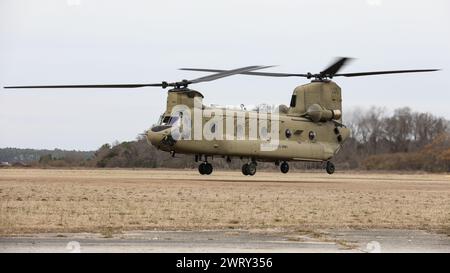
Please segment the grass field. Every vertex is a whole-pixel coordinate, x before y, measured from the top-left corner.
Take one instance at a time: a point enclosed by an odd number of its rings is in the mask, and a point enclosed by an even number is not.
[[[253,229],[278,227],[297,230],[313,230],[323,228],[393,228],[437,230],[450,232],[450,175],[442,174],[341,173],[330,176],[324,173],[291,173],[287,174],[258,172],[255,177],[245,177],[237,172],[216,172],[210,176],[201,176],[194,170],[98,170],[0,169],[0,235],[48,232],[99,232],[107,234],[127,230],[158,229],[199,229],[236,228]]]

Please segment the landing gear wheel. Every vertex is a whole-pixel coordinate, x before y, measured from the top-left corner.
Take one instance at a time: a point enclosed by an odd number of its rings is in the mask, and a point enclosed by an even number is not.
[[[256,171],[256,164],[254,163],[249,163],[247,168],[248,174],[248,175],[252,176],[255,175]]]
[[[213,170],[213,166],[210,163],[204,162],[200,164],[198,168],[200,174],[205,175],[209,175],[211,174]]]
[[[247,163],[243,165],[242,168],[242,174],[247,176],[248,174],[249,176],[248,169],[248,164]]]
[[[200,174],[202,175],[206,174],[205,169],[205,165],[206,165],[205,163],[201,163],[198,168]]]
[[[213,171],[213,167],[212,164],[208,163],[205,163],[205,173],[206,175],[210,175]]]
[[[280,167],[280,171],[285,174],[288,173],[289,169],[289,164],[286,162],[282,162],[284,163],[281,163]]]
[[[247,163],[242,166],[242,173],[247,176],[248,175],[252,176],[255,175],[256,171],[256,164],[254,163]]]
[[[332,174],[334,173],[335,169],[335,168],[334,164],[329,161],[327,161],[326,166],[326,172],[331,175]]]

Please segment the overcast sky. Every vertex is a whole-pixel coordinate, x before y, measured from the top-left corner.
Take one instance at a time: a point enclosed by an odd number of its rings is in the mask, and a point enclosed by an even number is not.
[[[174,0],[152,1],[70,0],[0,0],[0,85],[144,83],[149,82],[171,81],[202,76],[199,72],[177,71],[178,67],[234,68],[251,65],[279,65],[268,70],[293,73],[318,72],[326,66],[338,55],[358,58],[343,70],[347,72],[394,69],[442,68],[441,72],[335,79],[343,89],[344,111],[356,107],[385,106],[388,110],[408,105],[415,110],[430,112],[450,119],[450,27],[450,2],[446,0],[421,1],[407,0],[321,0],[309,1],[277,0]],[[56,148],[90,150],[114,141],[132,140],[156,121],[165,108],[166,90],[155,88],[113,90],[0,90],[0,147],[43,148]],[[272,78],[241,76],[235,76],[211,82],[191,86],[205,94],[205,102],[232,105],[265,103],[288,104],[294,86],[309,82],[302,78]]]

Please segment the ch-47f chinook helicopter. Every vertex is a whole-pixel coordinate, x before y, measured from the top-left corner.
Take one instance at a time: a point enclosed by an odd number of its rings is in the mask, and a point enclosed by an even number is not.
[[[342,105],[341,88],[330,79],[337,76],[352,77],[387,74],[437,71],[439,69],[404,70],[346,73],[337,73],[350,58],[341,58],[320,73],[312,74],[279,73],[255,71],[271,67],[269,66],[252,66],[231,70],[185,68],[181,70],[211,72],[215,73],[192,80],[144,84],[61,85],[29,86],[9,86],[4,88],[107,88],[172,87],[168,92],[166,110],[161,116],[159,122],[146,132],[146,136],[151,144],[162,150],[174,154],[193,154],[196,162],[201,161],[199,168],[200,174],[210,175],[214,168],[208,160],[220,155],[230,161],[235,157],[249,160],[242,167],[242,174],[251,176],[255,175],[258,161],[274,162],[283,174],[289,171],[288,161],[299,161],[322,162],[328,174],[334,173],[335,167],[330,161],[338,152],[351,132],[342,122]],[[203,104],[203,94],[188,87],[192,84],[210,81],[237,74],[276,77],[301,77],[312,79],[311,83],[298,86],[294,89],[289,106],[281,105],[274,111],[269,113],[256,110],[236,109],[229,109],[221,107],[210,107]]]

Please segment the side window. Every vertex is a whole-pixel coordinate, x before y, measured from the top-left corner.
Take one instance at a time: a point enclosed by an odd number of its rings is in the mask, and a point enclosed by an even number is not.
[[[267,128],[265,127],[261,127],[259,132],[260,136],[260,139],[263,140],[267,140],[268,136]]]
[[[171,117],[169,116],[165,116],[162,120],[161,125],[168,125]]]
[[[290,105],[290,107],[295,107],[296,105],[296,95],[292,95]]]
[[[173,116],[170,118],[169,125],[174,125],[179,119],[179,117],[175,116]]]
[[[285,133],[286,138],[290,138],[292,135],[292,133],[290,129],[287,129],[286,128]]]
[[[244,128],[240,123],[238,126],[237,124],[236,131],[236,139],[240,140],[241,139],[245,139],[245,135],[244,132],[245,134]]]

